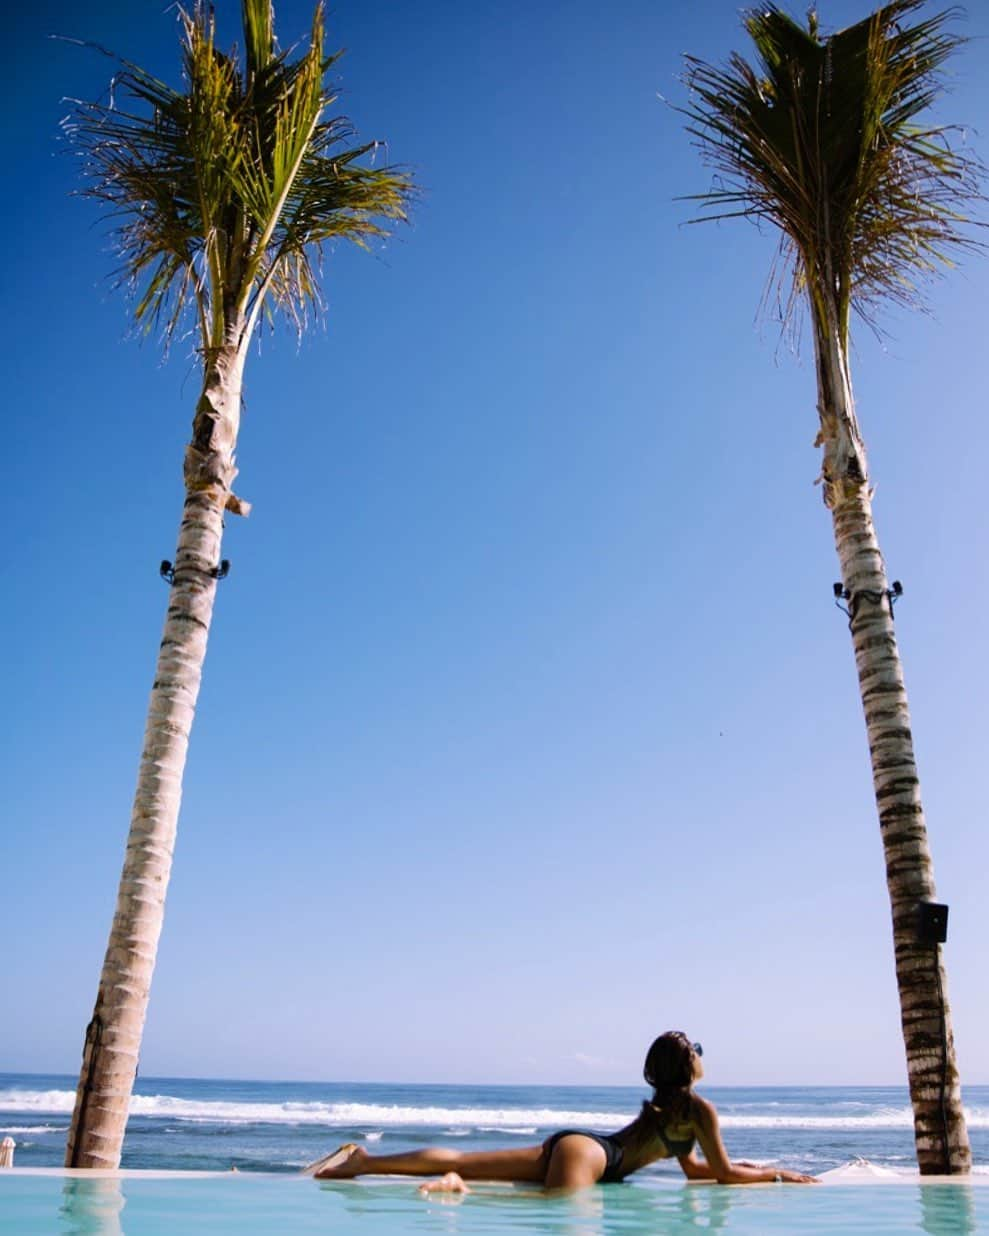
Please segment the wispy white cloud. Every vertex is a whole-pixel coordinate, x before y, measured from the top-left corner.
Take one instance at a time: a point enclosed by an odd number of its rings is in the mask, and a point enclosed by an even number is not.
[[[577,1051],[564,1056],[563,1059],[574,1062],[582,1067],[595,1068],[614,1068],[617,1063],[613,1060],[593,1055],[588,1053]]]

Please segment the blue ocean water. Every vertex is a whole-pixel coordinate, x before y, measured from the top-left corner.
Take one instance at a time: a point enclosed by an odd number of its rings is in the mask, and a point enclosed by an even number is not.
[[[616,1129],[634,1116],[645,1093],[643,1088],[270,1082],[140,1077],[135,1090],[121,1164],[126,1168],[292,1172],[343,1141],[360,1141],[374,1154],[430,1144],[473,1149],[536,1143],[559,1127],[580,1126],[606,1131]],[[906,1088],[870,1087],[787,1087],[725,1088],[700,1087],[718,1109],[730,1156],[782,1164],[815,1173],[864,1157],[883,1167],[914,1166],[912,1123]],[[15,1162],[18,1167],[61,1166],[76,1079],[60,1075],[0,1074],[0,1137],[11,1135],[17,1143]],[[970,1087],[963,1092],[977,1173],[989,1174],[989,1087]],[[682,1179],[675,1164],[657,1164],[642,1173]]]

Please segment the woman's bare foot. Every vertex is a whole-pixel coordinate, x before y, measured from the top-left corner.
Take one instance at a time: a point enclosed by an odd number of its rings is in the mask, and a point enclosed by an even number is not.
[[[346,1143],[330,1154],[308,1165],[304,1170],[304,1174],[312,1175],[317,1179],[348,1179],[356,1176],[366,1169],[368,1157],[367,1152],[354,1143]]]
[[[417,1192],[424,1197],[434,1192],[466,1194],[471,1191],[462,1178],[457,1172],[451,1171],[436,1180],[427,1181],[417,1188]]]

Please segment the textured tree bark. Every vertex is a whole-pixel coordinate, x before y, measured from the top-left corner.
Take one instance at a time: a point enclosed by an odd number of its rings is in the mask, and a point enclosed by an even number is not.
[[[224,511],[236,471],[233,454],[239,427],[243,357],[233,345],[209,357],[185,463],[186,493],[164,628],[151,695],[130,828],[116,906],[92,1020],[86,1032],[81,1073],[67,1145],[65,1166],[115,1169],[119,1164],[130,1099],[135,1078],[171,867],[189,737],[198,696],[217,586],[214,572],[220,561]]]
[[[864,450],[855,417],[846,354],[834,334],[816,340],[817,350],[825,503],[830,507],[844,588],[849,592],[850,623],[869,745],[891,905],[895,962],[919,1167],[922,1174],[967,1173],[971,1167],[971,1153],[961,1097],[945,975],[938,945],[919,942],[918,911],[920,903],[937,899],[916,764],[906,690],[896,639],[888,582],[873,523]]]

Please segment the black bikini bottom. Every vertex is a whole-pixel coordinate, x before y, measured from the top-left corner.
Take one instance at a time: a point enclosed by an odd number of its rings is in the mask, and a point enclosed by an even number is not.
[[[606,1156],[606,1164],[604,1172],[599,1179],[599,1183],[620,1182],[623,1178],[622,1168],[624,1156],[624,1149],[615,1138],[579,1129],[564,1129],[553,1134],[542,1144],[548,1156],[550,1156],[557,1142],[563,1137],[576,1134],[590,1139],[601,1146]]]

